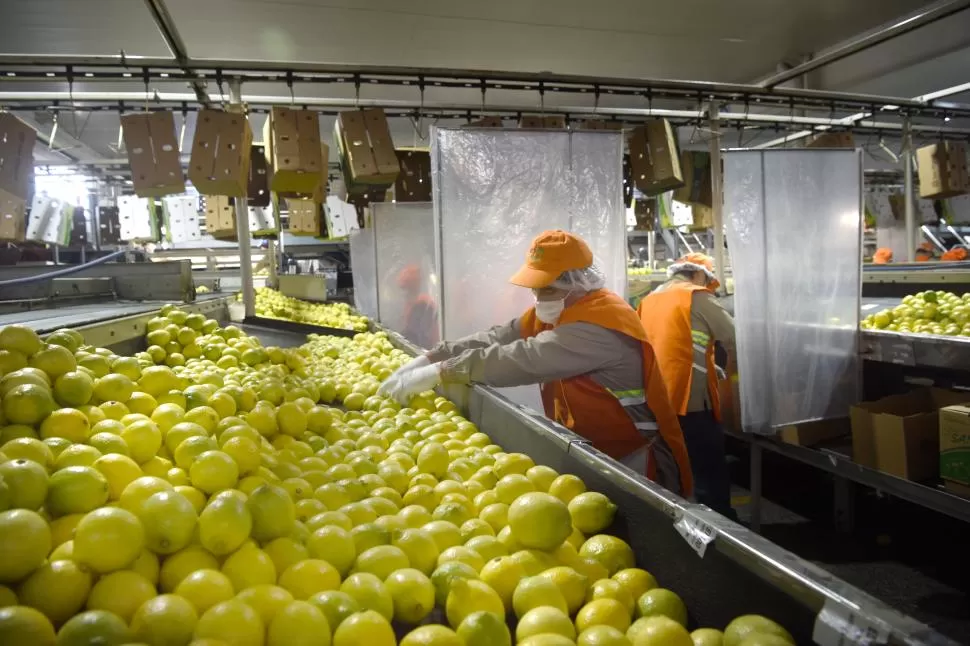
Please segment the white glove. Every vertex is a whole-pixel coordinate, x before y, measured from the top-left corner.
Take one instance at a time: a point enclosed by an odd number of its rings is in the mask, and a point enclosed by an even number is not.
[[[412,371],[412,370],[430,365],[430,362],[426,355],[422,354],[410,361],[399,369],[395,374]]]
[[[440,384],[440,375],[437,363],[405,371],[403,368],[392,375],[381,387],[378,392],[382,395],[392,397],[402,405],[406,406],[412,397],[435,387]]]
[[[401,380],[401,376],[416,369],[430,365],[430,362],[425,355],[420,355],[398,369],[382,383],[378,391],[378,395],[388,397],[393,397],[393,393],[400,389],[402,384]]]

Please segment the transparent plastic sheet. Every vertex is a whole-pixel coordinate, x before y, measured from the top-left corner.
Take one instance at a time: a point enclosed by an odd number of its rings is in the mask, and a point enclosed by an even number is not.
[[[770,434],[782,425],[846,415],[859,396],[858,336],[861,260],[861,158],[855,150],[798,150],[729,151],[724,154],[724,210],[735,285],[734,303],[738,346],[742,424],[746,432]]]
[[[362,314],[373,319],[379,319],[377,288],[376,249],[374,232],[373,228],[353,230],[349,237],[351,260],[351,268],[354,286],[354,306]]]
[[[381,324],[397,332],[419,347],[429,349],[440,340],[440,315],[438,282],[440,273],[437,267],[434,242],[434,215],[431,203],[372,203],[376,247],[378,251],[376,266],[378,305]]]
[[[531,291],[508,284],[508,278],[521,266],[532,239],[543,230],[559,228],[575,232],[587,241],[607,279],[606,286],[624,296],[626,287],[625,215],[622,200],[622,137],[620,133],[436,128],[433,133],[432,158],[438,248],[440,253],[443,337],[453,340],[518,317],[534,303]],[[537,386],[502,389],[513,401],[542,411]]]

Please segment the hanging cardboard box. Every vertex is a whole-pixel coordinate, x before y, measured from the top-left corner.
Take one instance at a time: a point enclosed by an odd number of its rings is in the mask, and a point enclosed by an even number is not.
[[[397,150],[401,171],[395,183],[395,200],[399,202],[429,202],[432,198],[431,169],[431,160],[429,151],[409,150]]]
[[[629,144],[633,176],[636,187],[646,195],[656,195],[683,186],[684,182],[675,135],[668,120],[657,119],[635,128],[630,139]]]
[[[918,172],[920,185],[920,196],[924,198],[946,198],[964,194],[970,191],[970,176],[968,172],[966,143],[961,142],[944,141],[917,149]]]
[[[338,147],[338,152],[348,188],[354,185],[389,185],[395,181],[400,171],[400,167],[384,112],[380,109],[341,112],[335,124],[334,141]]]
[[[599,130],[622,131],[623,127],[623,122],[612,120],[590,120],[585,120],[575,129],[582,130]]]
[[[528,129],[566,129],[565,117],[553,115],[549,116],[541,115],[523,115],[519,121],[519,128]]]
[[[26,203],[24,199],[7,194],[0,190],[0,240],[15,242],[21,242],[25,240],[26,230]]]
[[[235,211],[232,198],[225,196],[207,196],[205,200],[206,231],[215,238],[224,239],[233,239],[237,237]]]
[[[201,194],[238,196],[248,193],[252,133],[246,115],[217,110],[203,109],[198,113],[189,166],[189,178]]]
[[[709,207],[713,207],[712,182],[711,174],[710,153],[701,151],[683,151],[680,156],[684,185],[674,191],[673,199],[690,204],[697,204]]]
[[[691,207],[693,222],[689,229],[693,231],[710,229],[714,227],[713,212],[713,208],[700,204],[693,204]]]
[[[267,159],[264,145],[252,145],[251,148],[247,187],[248,204],[252,207],[268,207],[271,201],[270,188],[270,169]]]
[[[157,197],[184,192],[185,186],[172,112],[147,112],[143,113],[123,115],[121,121],[124,142],[132,173],[132,179],[136,195],[140,197]]]
[[[851,132],[827,132],[816,136],[808,143],[806,147],[811,148],[855,148],[854,137]]]
[[[325,162],[321,155],[321,144],[318,113],[307,110],[296,110],[278,106],[272,108],[264,129],[264,144],[272,174],[270,185],[275,192],[311,195],[319,189],[320,178],[325,166]]]
[[[101,244],[117,244],[121,242],[120,212],[118,206],[98,206],[98,212],[99,234]]]
[[[25,203],[19,209],[24,210],[27,201],[31,196],[33,185],[33,151],[36,140],[36,131],[9,113],[0,113],[0,198],[10,211],[13,207],[12,198],[17,198]]]
[[[289,213],[287,230],[293,235],[308,236],[320,236],[319,219],[320,204],[308,199],[301,199],[291,198],[286,201]]]
[[[473,128],[477,127],[486,128],[499,128],[503,127],[503,121],[501,117],[497,116],[485,116],[478,120],[469,122],[465,127]]]

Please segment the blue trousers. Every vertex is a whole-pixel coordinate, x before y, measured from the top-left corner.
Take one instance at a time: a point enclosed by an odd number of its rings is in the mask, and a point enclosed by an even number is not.
[[[680,423],[691,465],[694,482],[695,499],[700,503],[733,520],[737,520],[737,516],[731,505],[731,486],[726,459],[723,429],[711,410],[703,411],[691,412],[679,417]]]

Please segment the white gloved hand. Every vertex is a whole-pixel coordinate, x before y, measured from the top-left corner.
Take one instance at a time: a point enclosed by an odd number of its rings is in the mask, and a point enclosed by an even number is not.
[[[430,362],[425,355],[420,355],[398,369],[384,381],[378,390],[378,395],[388,397],[393,397],[393,393],[400,389],[402,383],[401,376],[416,369],[430,365]]]
[[[430,362],[426,355],[422,354],[410,361],[399,369],[395,374],[405,372],[409,372],[418,368],[429,366]]]
[[[412,397],[435,387],[440,384],[440,375],[437,363],[406,371],[400,370],[394,374],[381,386],[379,393],[393,398],[405,407]]]

